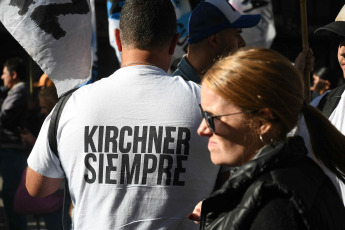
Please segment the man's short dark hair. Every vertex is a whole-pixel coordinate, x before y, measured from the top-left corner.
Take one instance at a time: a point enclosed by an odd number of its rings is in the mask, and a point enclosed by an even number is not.
[[[121,11],[120,26],[120,36],[123,47],[132,46],[139,49],[145,50],[149,48],[162,48],[169,44],[176,33],[177,26],[175,10],[170,0],[127,0],[124,5]]]
[[[20,79],[24,80],[25,78],[25,65],[23,59],[16,57],[15,58],[11,58],[6,61],[3,66],[6,67],[10,74],[13,75],[14,70],[15,71]]]

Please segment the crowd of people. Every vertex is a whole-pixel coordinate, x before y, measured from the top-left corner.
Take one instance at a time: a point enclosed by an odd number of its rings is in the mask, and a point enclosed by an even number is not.
[[[3,178],[3,198],[10,229],[26,229],[25,216],[13,209],[14,197],[22,175],[26,169],[26,189],[32,197],[46,197],[56,193],[66,183],[73,209],[73,225],[68,222],[68,228],[79,229],[187,229],[343,229],[345,225],[345,143],[343,86],[336,87],[336,83],[325,77],[331,71],[324,67],[314,72],[314,83],[310,91],[315,99],[310,104],[306,103],[302,73],[314,71],[314,53],[306,46],[293,63],[278,52],[267,48],[247,47],[241,35],[242,28],[252,28],[260,22],[261,15],[241,15],[227,0],[203,0],[194,8],[189,21],[188,53],[182,58],[173,75],[167,74],[178,39],[176,16],[171,0],[127,0],[121,10],[120,25],[114,32],[117,46],[122,55],[122,66],[110,76],[81,87],[70,94],[57,118],[51,114],[58,100],[54,85],[47,75],[43,75],[37,84],[39,104],[44,118],[39,124],[40,132],[36,133],[27,122],[30,94],[24,79],[23,60],[10,58],[4,65],[1,79],[9,90],[1,106],[0,121],[0,148],[1,174]],[[338,59],[345,77],[345,5],[334,22],[318,29],[317,34],[326,31],[339,40]],[[46,219],[47,229],[62,229],[62,206]],[[56,153],[49,139],[52,125],[56,127]]]
[[[2,103],[0,117],[1,132],[0,133],[0,149],[1,175],[3,180],[2,191],[2,196],[9,229],[27,229],[27,214],[35,215],[35,217],[43,219],[47,230],[57,230],[62,229],[62,224],[61,220],[62,214],[62,196],[57,194],[52,195],[49,197],[58,197],[46,199],[52,204],[45,204],[50,207],[50,211],[46,213],[43,211],[37,215],[38,208],[33,207],[31,212],[31,205],[39,206],[44,200],[35,199],[24,201],[24,199],[31,199],[27,191],[21,191],[25,189],[25,176],[27,164],[26,162],[31,150],[34,145],[41,125],[45,117],[50,113],[58,99],[56,88],[53,83],[46,74],[42,75],[39,81],[33,84],[34,88],[34,92],[30,94],[29,86],[26,82],[25,65],[24,60],[20,58],[11,58],[5,62],[3,66],[2,79],[7,90],[7,94]],[[24,185],[19,184],[24,182]]]

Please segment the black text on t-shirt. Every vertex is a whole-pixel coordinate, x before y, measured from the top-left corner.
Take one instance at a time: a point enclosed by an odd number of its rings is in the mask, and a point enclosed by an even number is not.
[[[183,178],[186,171],[185,165],[189,155],[189,142],[191,135],[189,128],[183,127],[161,126],[124,126],[120,128],[113,126],[85,126],[84,133],[84,151],[86,154],[84,160],[86,171],[84,178],[86,182],[90,184],[97,183],[101,184],[140,185],[159,185],[182,186],[186,183]]]

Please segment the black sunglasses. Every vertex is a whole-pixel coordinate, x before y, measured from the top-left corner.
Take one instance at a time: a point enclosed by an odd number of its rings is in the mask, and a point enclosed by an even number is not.
[[[203,110],[201,104],[199,104],[199,106],[201,113],[202,117],[205,118],[206,122],[206,123],[208,127],[211,131],[213,134],[215,131],[214,118],[219,118],[225,116],[235,115],[237,114],[246,113],[244,112],[240,112],[228,114],[222,115],[216,115],[218,116],[213,115],[208,112]]]

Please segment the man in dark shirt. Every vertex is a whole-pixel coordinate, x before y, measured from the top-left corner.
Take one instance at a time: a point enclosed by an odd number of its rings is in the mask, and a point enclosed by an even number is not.
[[[23,124],[30,97],[29,87],[24,83],[25,67],[23,60],[19,58],[13,58],[5,61],[1,78],[4,82],[4,86],[9,89],[7,95],[2,104],[0,114],[0,162],[1,174],[3,178],[3,187],[2,192],[5,210],[7,215],[9,226],[11,230],[22,229],[26,229],[26,219],[24,215],[16,214],[13,208],[14,204],[14,199],[17,188],[21,179],[22,173],[26,166],[26,160],[27,156],[24,145],[22,144],[20,136],[20,130]]]

